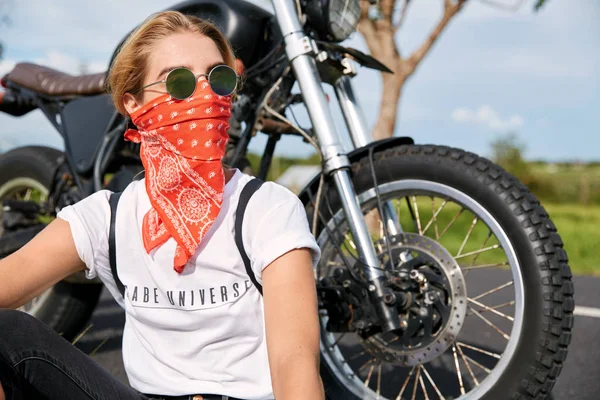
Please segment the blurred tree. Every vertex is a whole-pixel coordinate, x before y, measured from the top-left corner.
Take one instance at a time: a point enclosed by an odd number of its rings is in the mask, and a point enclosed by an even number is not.
[[[506,135],[498,138],[491,143],[492,153],[492,158],[494,162],[500,165],[510,173],[518,177],[522,177],[527,173],[528,165],[523,156],[526,149],[525,144],[518,140],[516,133],[510,133]]]
[[[556,199],[557,189],[555,182],[553,182],[550,176],[537,173],[532,167],[532,163],[526,161],[524,155],[526,148],[524,143],[519,140],[516,134],[511,132],[494,140],[491,144],[492,156],[492,160],[518,179],[530,189],[538,198],[551,201]]]
[[[406,18],[409,6],[415,0],[361,0],[361,17],[358,29],[364,38],[371,54],[392,70],[394,74],[382,73],[382,91],[379,115],[373,130],[373,139],[380,139],[392,136],[396,125],[398,104],[401,96],[403,85],[411,77],[449,23],[464,7],[468,0],[443,0],[443,12],[441,18],[421,45],[411,55],[403,55],[396,43],[395,35],[401,28]],[[500,9],[511,11],[517,11],[525,0],[478,0],[489,6]],[[533,10],[538,11],[548,0],[536,0]]]

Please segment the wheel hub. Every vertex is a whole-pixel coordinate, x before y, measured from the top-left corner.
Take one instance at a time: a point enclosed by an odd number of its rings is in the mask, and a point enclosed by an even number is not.
[[[389,362],[410,366],[428,362],[445,352],[454,341],[460,331],[466,316],[467,304],[466,287],[464,277],[458,264],[447,250],[434,240],[430,238],[411,233],[403,233],[389,237],[389,251],[385,238],[376,243],[381,264],[386,266],[386,270],[391,271],[391,278],[388,286],[398,309],[401,322],[401,329],[397,331],[363,336],[365,347],[374,357]]]

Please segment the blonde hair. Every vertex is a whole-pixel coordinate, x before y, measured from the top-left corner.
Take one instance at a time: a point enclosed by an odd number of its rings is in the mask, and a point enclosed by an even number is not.
[[[155,42],[171,34],[186,32],[198,33],[211,39],[216,45],[223,58],[225,63],[235,70],[236,66],[235,57],[230,44],[223,34],[211,23],[195,16],[185,15],[176,11],[167,11],[153,14],[130,34],[121,47],[112,64],[107,81],[109,90],[112,96],[112,100],[117,111],[123,115],[129,115],[123,105],[123,96],[127,93],[137,94],[141,90],[147,71],[147,65],[149,56],[152,51]]]

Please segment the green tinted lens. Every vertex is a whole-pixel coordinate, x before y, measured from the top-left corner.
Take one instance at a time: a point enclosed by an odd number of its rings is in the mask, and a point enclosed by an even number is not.
[[[237,76],[234,70],[228,66],[224,65],[219,65],[214,68],[210,73],[209,78],[209,83],[214,93],[222,96],[226,96],[230,95],[235,91],[237,84]]]
[[[196,79],[193,73],[189,69],[183,68],[178,68],[171,71],[167,77],[166,82],[166,88],[169,94],[174,98],[180,100],[186,99],[194,93],[196,86]]]

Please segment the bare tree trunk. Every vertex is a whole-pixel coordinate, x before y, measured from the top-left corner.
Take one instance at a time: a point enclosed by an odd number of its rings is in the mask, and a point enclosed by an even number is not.
[[[359,30],[363,36],[371,54],[393,71],[393,74],[382,73],[382,93],[378,118],[372,132],[373,138],[377,140],[393,136],[396,124],[398,106],[403,86],[407,80],[415,71],[454,15],[460,11],[466,0],[444,0],[444,11],[442,17],[420,47],[409,57],[402,58],[394,37],[404,20],[411,0],[379,0],[379,17],[375,19],[369,18],[370,3],[366,1],[361,2],[362,9]],[[398,24],[394,24],[393,19],[394,9],[397,3],[401,3],[402,7]]]
[[[423,43],[413,54],[406,58],[402,58],[394,37],[404,21],[411,0],[379,0],[379,16],[375,20],[369,17],[370,4],[366,1],[361,1],[361,17],[358,29],[362,34],[371,54],[393,71],[393,74],[382,73],[382,92],[378,119],[372,131],[373,140],[377,140],[392,137],[396,126],[398,109],[403,86],[408,78],[412,75],[454,15],[460,11],[466,0],[444,0],[444,11],[442,17]],[[381,221],[376,209],[366,215],[366,221],[369,231],[374,234],[379,231]],[[403,3],[398,23],[394,24],[393,19],[394,9],[397,3]]]

